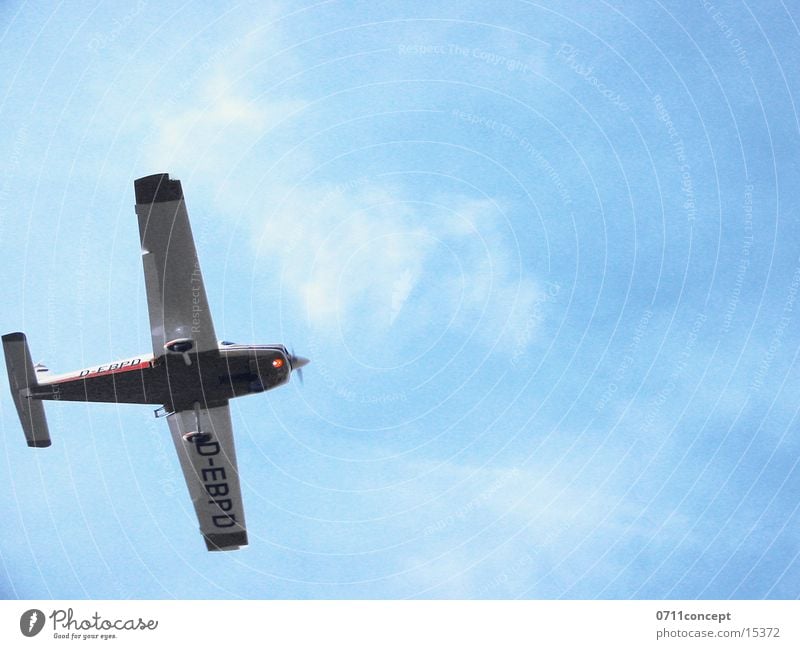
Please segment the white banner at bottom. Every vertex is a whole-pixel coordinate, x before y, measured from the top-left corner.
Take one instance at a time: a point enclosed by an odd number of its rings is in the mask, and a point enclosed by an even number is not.
[[[564,647],[656,647],[685,646],[800,647],[800,603],[795,601],[139,601],[0,601],[0,647],[83,647],[202,646],[276,647],[291,648],[342,646],[356,648],[499,647],[503,648]]]

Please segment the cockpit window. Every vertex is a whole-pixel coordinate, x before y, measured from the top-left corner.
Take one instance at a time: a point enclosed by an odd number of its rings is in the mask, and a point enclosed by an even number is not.
[[[236,343],[229,341],[220,341],[220,343],[222,346],[226,346],[235,345]]]

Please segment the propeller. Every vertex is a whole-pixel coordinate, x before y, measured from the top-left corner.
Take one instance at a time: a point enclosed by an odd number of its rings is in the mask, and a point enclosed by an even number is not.
[[[289,360],[292,372],[297,371],[298,378],[302,386],[304,384],[302,368],[310,362],[309,359],[300,356],[296,356],[293,347],[290,352]]]

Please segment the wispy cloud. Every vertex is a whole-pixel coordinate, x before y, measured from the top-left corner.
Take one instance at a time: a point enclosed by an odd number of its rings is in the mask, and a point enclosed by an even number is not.
[[[493,201],[456,195],[440,196],[430,201],[421,201],[408,190],[377,181],[363,181],[341,185],[298,186],[272,210],[256,220],[256,241],[268,243],[273,260],[280,264],[284,293],[297,296],[311,327],[319,333],[344,331],[358,336],[385,335],[394,329],[400,336],[439,335],[452,330],[462,337],[472,336],[486,345],[500,341],[523,349],[534,340],[541,320],[532,317],[544,293],[535,280],[521,270],[513,232],[506,225],[502,208]]]
[[[675,583],[666,574],[655,574],[661,558],[679,542],[692,546],[695,541],[691,534],[692,518],[683,510],[670,511],[638,495],[627,492],[623,485],[595,481],[589,474],[535,462],[525,466],[472,466],[448,462],[435,466],[427,462],[415,468],[424,467],[434,475],[426,482],[426,491],[442,495],[419,494],[425,504],[424,542],[407,560],[408,584],[417,589],[413,595],[427,597],[501,598],[516,597],[581,597],[600,592],[609,597],[628,597],[654,577],[648,595]]]
[[[218,202],[213,208],[222,217],[250,221],[254,254],[269,253],[262,261],[279,269],[285,295],[296,297],[295,311],[304,312],[312,330],[319,335],[343,331],[347,337],[386,336],[392,329],[406,336],[438,337],[449,331],[491,346],[500,342],[520,354],[535,338],[540,325],[544,291],[521,266],[521,254],[501,197],[478,198],[453,194],[421,196],[412,187],[386,181],[379,177],[317,181],[302,180],[285,172],[293,164],[314,168],[313,153],[293,149],[276,163],[274,146],[262,158],[258,142],[279,137],[300,142],[306,135],[294,119],[310,106],[307,101],[263,90],[274,81],[252,73],[265,55],[264,38],[240,37],[175,94],[177,99],[156,112],[154,143],[149,155],[152,168],[189,171],[195,184],[213,184]]]
[[[192,73],[176,80],[175,87],[166,93],[167,101],[154,107],[152,118],[154,129],[153,145],[149,151],[149,162],[155,169],[186,169],[219,177],[229,172],[261,137],[306,106],[307,102],[301,99],[290,99],[264,95],[264,88],[277,83],[277,74],[270,66],[260,64],[269,58],[279,39],[275,32],[256,31],[245,35],[232,36],[221,50],[214,52]],[[287,66],[285,54],[281,59],[281,70]]]

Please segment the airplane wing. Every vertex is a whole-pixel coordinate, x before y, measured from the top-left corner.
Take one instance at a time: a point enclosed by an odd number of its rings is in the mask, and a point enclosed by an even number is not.
[[[164,354],[166,344],[179,339],[192,339],[192,352],[200,352],[219,348],[208,304],[180,181],[170,179],[168,174],[156,174],[135,180],[136,210],[138,218],[154,356],[158,357]]]
[[[229,405],[202,409],[199,404],[195,404],[195,409],[176,412],[166,416],[184,475],[208,550],[232,550],[248,544],[233,437]]]

